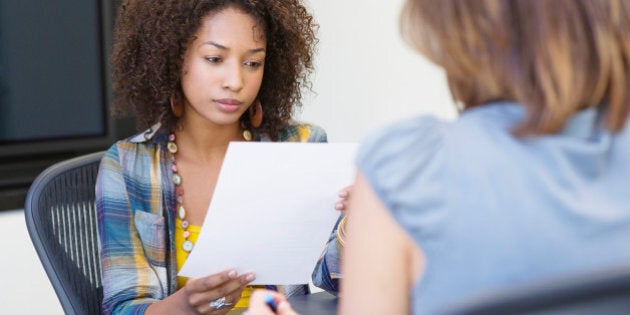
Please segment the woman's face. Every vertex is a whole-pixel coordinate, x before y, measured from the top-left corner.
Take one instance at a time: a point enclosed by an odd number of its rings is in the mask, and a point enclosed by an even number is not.
[[[200,27],[194,36],[184,56],[181,82],[184,95],[184,120],[195,119],[217,126],[225,126],[239,123],[239,119],[256,98],[262,82],[264,69],[266,42],[262,28],[251,16],[233,7],[228,7],[220,11],[212,13],[204,18]]]

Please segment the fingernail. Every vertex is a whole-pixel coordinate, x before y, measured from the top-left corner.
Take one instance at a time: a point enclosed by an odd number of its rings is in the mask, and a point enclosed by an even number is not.
[[[246,280],[250,282],[254,280],[255,280],[255,276],[253,274],[249,274],[246,276]]]
[[[228,272],[228,274],[229,278],[233,279],[237,277],[237,272],[234,270],[232,270]]]
[[[334,207],[337,210],[343,210],[344,208],[343,204],[341,203],[336,203]]]
[[[342,191],[340,192],[339,193],[339,197],[346,197],[348,196],[348,192],[346,191]]]

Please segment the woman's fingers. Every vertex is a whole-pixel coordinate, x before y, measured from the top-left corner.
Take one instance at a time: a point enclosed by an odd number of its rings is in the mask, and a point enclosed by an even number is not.
[[[197,309],[200,313],[205,314],[215,314],[219,315],[221,314],[225,314],[235,306],[239,300],[242,294],[242,292],[245,286],[241,286],[234,290],[228,294],[216,299],[206,300]]]
[[[348,203],[348,199],[350,195],[351,190],[353,186],[354,185],[350,185],[341,189],[338,194],[339,200],[335,203],[334,208],[339,211],[343,212],[346,210]]]
[[[259,289],[254,291],[250,299],[248,310],[243,314],[250,315],[269,315],[284,314],[279,312],[281,311],[281,307],[286,310],[286,306],[283,304],[287,304],[285,296],[277,292],[263,289]],[[272,302],[276,309],[276,313],[272,310],[272,306],[268,305]],[[283,313],[285,314],[290,314],[292,313]]]
[[[347,205],[346,203],[342,201],[337,201],[339,202],[336,202],[334,207],[335,209],[336,210],[340,211],[344,211]]]
[[[350,185],[343,188],[339,191],[338,196],[340,199],[344,199],[344,200],[348,198],[353,187],[353,185]]]
[[[215,287],[210,290],[201,292],[195,295],[195,299],[190,301],[196,304],[194,305],[202,304],[206,304],[210,302],[221,298],[230,295],[236,294],[240,297],[241,292],[245,286],[249,283],[254,280],[253,274],[249,274],[245,274],[229,281],[225,282],[220,285]],[[250,279],[247,277],[251,275]],[[232,300],[231,302],[237,302]]]
[[[204,314],[208,313],[217,314],[222,314],[222,312],[214,312],[219,310],[230,309],[236,304],[245,286],[253,281],[255,277],[253,273],[247,273],[239,276],[235,270],[227,270],[216,274],[201,278],[189,280],[185,287],[188,298],[188,303],[200,313]]]
[[[293,310],[288,301],[283,301],[278,304],[278,305],[276,313],[278,315],[299,315],[298,313]]]
[[[187,282],[185,287],[189,293],[195,293],[207,291],[211,290],[223,284],[224,283],[238,278],[238,273],[234,270],[227,270],[222,272],[201,278],[191,279]]]
[[[339,191],[338,196],[339,198],[343,199],[347,199],[349,195],[349,188],[351,188],[351,186],[349,186]]]

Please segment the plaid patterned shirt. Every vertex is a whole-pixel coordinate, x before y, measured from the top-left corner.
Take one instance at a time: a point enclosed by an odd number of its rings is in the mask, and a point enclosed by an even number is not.
[[[158,124],[147,131],[125,140],[119,141],[110,148],[101,161],[96,188],[96,202],[98,216],[103,288],[104,299],[102,305],[104,313],[129,314],[142,314],[150,304],[163,299],[177,290],[174,237],[175,208],[176,204],[174,184],[169,180],[172,175],[171,167],[172,159],[166,148],[168,132]],[[305,124],[292,124],[279,132],[278,139],[282,142],[326,142],[327,138],[324,130],[316,126]],[[257,133],[255,137],[257,141],[270,141],[269,137]],[[288,295],[294,292],[295,288],[287,288]]]

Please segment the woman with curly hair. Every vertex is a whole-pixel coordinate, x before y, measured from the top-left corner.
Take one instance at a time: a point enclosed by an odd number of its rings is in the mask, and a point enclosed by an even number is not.
[[[256,278],[253,273],[238,274],[233,269],[195,280],[176,276],[193,247],[206,214],[229,141],[265,141],[326,142],[326,133],[314,125],[294,123],[291,118],[294,108],[301,104],[301,88],[311,86],[307,76],[313,71],[312,57],[315,43],[316,24],[300,0],[126,0],[119,9],[112,58],[116,113],[134,113],[142,133],[113,145],[102,159],[97,184],[97,202],[104,296],[103,313],[192,314],[225,314],[233,307],[246,307],[251,288],[246,285]],[[289,294],[304,292],[304,286],[287,286],[279,290]]]

